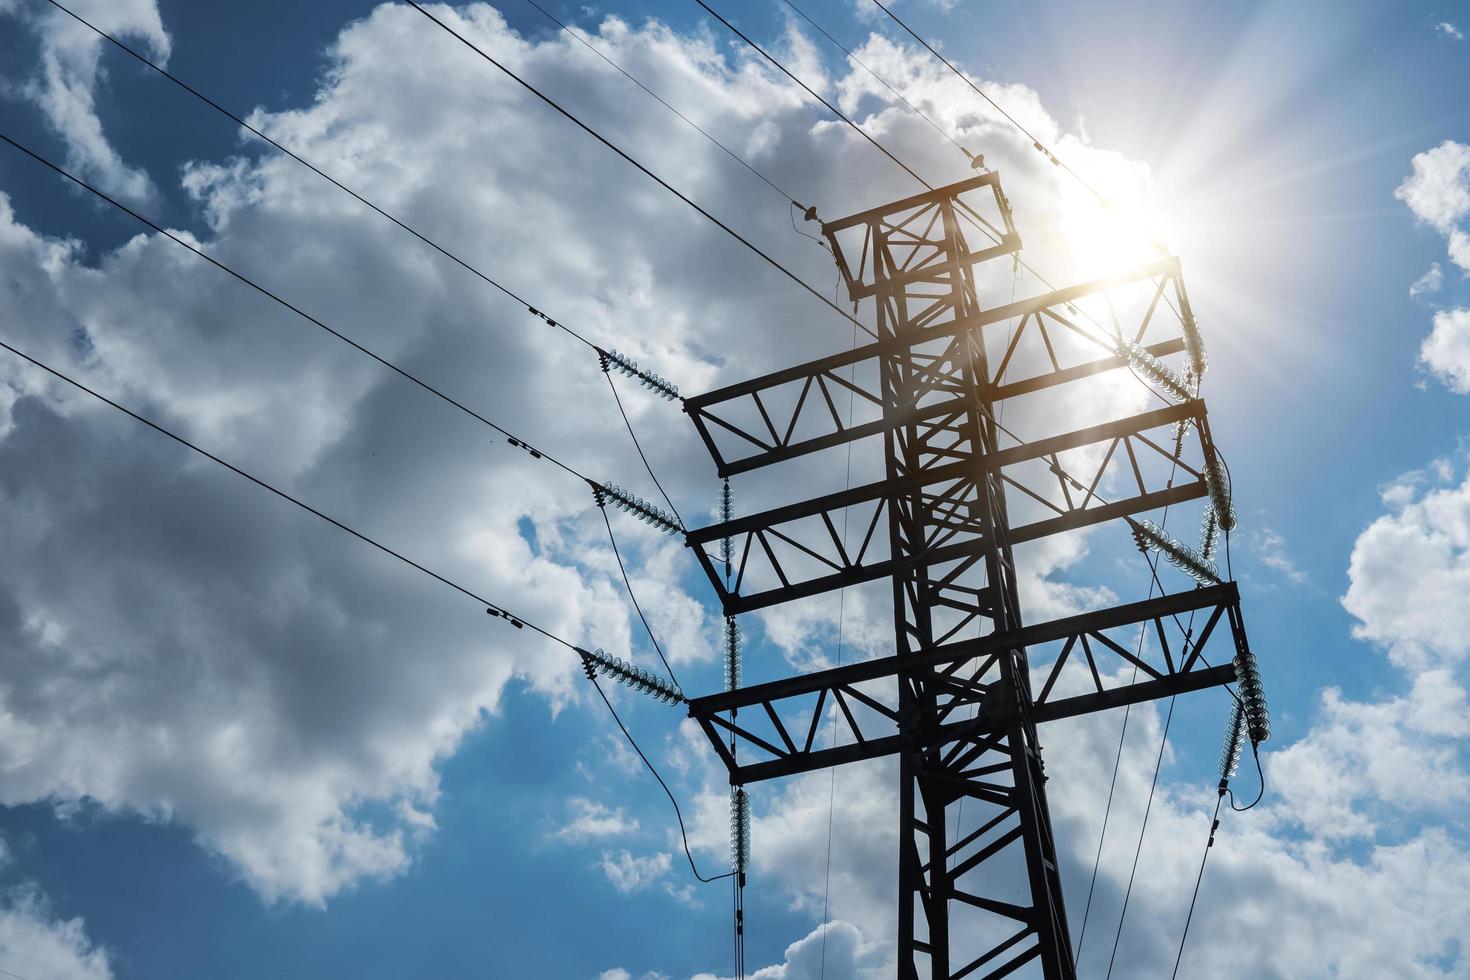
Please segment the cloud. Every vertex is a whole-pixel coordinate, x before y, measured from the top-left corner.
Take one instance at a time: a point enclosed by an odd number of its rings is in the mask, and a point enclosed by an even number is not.
[[[1270,778],[1284,802],[1284,814],[1323,841],[1351,837],[1373,837],[1388,823],[1409,816],[1417,821],[1435,813],[1442,818],[1470,798],[1470,776],[1460,760],[1460,740],[1470,733],[1465,692],[1447,671],[1433,670],[1417,675],[1410,695],[1372,703],[1349,702],[1331,687],[1322,694],[1321,716],[1311,732],[1300,741],[1271,755]]]
[[[603,852],[600,866],[607,879],[619,893],[630,894],[641,891],[666,876],[671,869],[671,855],[662,852],[643,856],[635,856],[625,849],[617,852]]]
[[[624,968],[612,968],[599,974],[597,980],[635,980],[634,975]],[[668,975],[651,971],[638,975],[637,980],[669,980]]]
[[[1409,291],[1410,298],[1416,298],[1421,295],[1437,292],[1443,285],[1443,275],[1441,267],[1438,262],[1434,262],[1422,277],[1411,284]]]
[[[1412,172],[1395,191],[1395,196],[1406,204],[1418,219],[1428,224],[1446,237],[1451,261],[1470,272],[1470,238],[1458,224],[1470,210],[1470,147],[1448,139],[1438,146],[1415,155],[1411,162]]]
[[[580,842],[591,839],[629,834],[638,831],[639,825],[636,818],[629,818],[622,808],[611,808],[603,804],[583,798],[572,798],[570,805],[576,816],[556,833],[557,838]]]
[[[96,107],[96,90],[107,80],[100,61],[106,42],[94,32],[59,10],[50,9],[30,19],[41,41],[38,72],[24,87],[24,95],[39,108],[51,128],[66,144],[68,166],[109,193],[131,201],[148,201],[156,192],[146,172],[126,163],[108,139]],[[128,43],[137,44],[154,60],[167,61],[172,43],[163,26],[155,0],[79,0],[67,4],[90,23]]]
[[[27,884],[10,888],[0,900],[0,964],[12,975],[51,980],[111,980],[113,975],[107,951],[93,944],[88,938],[82,918],[59,920],[53,917],[47,902],[35,886]]]
[[[1436,32],[1453,40],[1459,41],[1464,39],[1464,34],[1452,23],[1445,21],[1440,21],[1435,28]]]
[[[1458,394],[1470,394],[1470,309],[1457,308],[1435,312],[1431,333],[1422,343],[1419,354],[1420,360],[1442,383]]]
[[[1418,665],[1453,664],[1470,655],[1470,606],[1462,601],[1470,586],[1470,479],[1469,475],[1459,485],[1429,489],[1416,498],[1407,491],[1395,491],[1396,511],[1377,518],[1356,540],[1348,569],[1350,585],[1341,603],[1358,621],[1353,635],[1383,646],[1395,662]]]
[[[1286,542],[1283,536],[1271,529],[1263,527],[1252,536],[1252,545],[1258,557],[1264,565],[1278,572],[1294,584],[1300,584],[1306,581],[1306,573],[1298,568],[1287,551]]]

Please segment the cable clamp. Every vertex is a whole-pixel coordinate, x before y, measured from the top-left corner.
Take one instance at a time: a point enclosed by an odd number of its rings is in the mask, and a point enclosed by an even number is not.
[[[505,619],[511,625],[517,629],[523,629],[525,624],[505,610],[499,609],[494,607],[490,607],[485,611],[491,616]]]
[[[520,448],[529,453],[533,458],[538,459],[544,458],[542,453],[523,441],[513,436],[507,436],[507,442],[511,447]]]

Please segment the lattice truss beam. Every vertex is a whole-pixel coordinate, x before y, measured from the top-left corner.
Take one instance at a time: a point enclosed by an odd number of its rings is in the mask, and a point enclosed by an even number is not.
[[[914,353],[930,378],[916,404],[896,406],[885,421],[878,363],[894,342],[879,341],[687,399],[684,405],[722,476],[733,475],[882,433],[893,422],[938,420],[966,410],[965,394],[957,379],[973,363],[978,334],[993,352],[986,382],[990,400],[999,403],[1128,366],[1128,358],[1119,353],[1120,340],[1135,343],[1159,360],[1184,352],[1183,326],[1193,318],[1177,259],[1165,257],[1123,275],[1108,277],[1034,297],[954,317],[952,297],[919,296],[925,349]]]
[[[1030,664],[1034,722],[1042,724],[1095,711],[1206,688],[1235,680],[1231,661],[1245,643],[1236,585],[1229,582],[1021,628],[1017,632],[953,641],[925,654],[883,657],[691,700],[689,715],[699,723],[730,771],[732,783],[743,784],[891,754],[899,747],[897,696],[894,677],[902,684],[926,683],[938,694],[936,712],[941,744],[976,747],[1002,730],[1009,718],[1002,706],[986,702],[999,657],[1005,650],[1024,649]],[[1129,683],[1116,680],[1120,667],[1137,668],[1137,679]],[[959,706],[981,704],[974,719],[955,715]],[[1179,637],[1181,623],[1189,623],[1190,639]],[[732,757],[727,739],[734,734],[738,751]],[[949,752],[957,759],[964,748],[952,748]]]
[[[930,569],[949,566],[932,601],[942,606],[956,600],[962,577],[993,544],[980,501],[984,473],[997,473],[1005,493],[1013,545],[1205,496],[1204,465],[1212,449],[1202,401],[1194,400],[1063,434],[1008,446],[983,457],[929,445],[927,468],[897,481],[879,481],[693,531],[687,538],[729,616],[884,577],[894,570],[886,524],[890,506],[913,506],[904,496],[915,495],[922,510]],[[732,543],[735,576],[727,589],[722,564],[710,553],[727,537]],[[962,438],[966,418],[959,413],[930,421],[929,427]],[[938,636],[940,643],[971,623],[967,620],[947,626]],[[846,546],[839,527],[851,528]]]

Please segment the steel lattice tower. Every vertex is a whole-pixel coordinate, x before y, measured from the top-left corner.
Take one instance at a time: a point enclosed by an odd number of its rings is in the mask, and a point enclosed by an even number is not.
[[[892,580],[896,648],[889,656],[695,699],[689,706],[738,785],[896,753],[900,769],[899,950],[901,977],[1002,977],[1036,962],[1047,979],[1075,977],[1037,724],[1234,681],[1236,656],[1248,655],[1236,586],[1220,580],[1210,560],[1214,523],[1234,521],[1197,386],[1204,356],[1176,259],[1161,258],[1133,272],[987,308],[977,285],[985,261],[1011,259],[1021,246],[997,173],[988,173],[822,226],[854,302],[876,301],[877,340],[865,346],[686,400],[686,407],[723,477],[743,473],[857,440],[881,436],[886,460],[884,480],[691,531],[688,539],[730,616],[885,577]],[[1207,497],[1207,542],[1201,554],[1158,534],[1152,546],[1194,568],[1197,588],[1033,625],[1024,622],[1013,546]],[[1010,399],[1034,398],[1130,364],[1173,396],[1174,405],[1022,442],[997,421],[1000,405]],[[1213,667],[1204,652],[1221,621],[1228,624],[1232,647]],[[732,540],[736,575],[727,581],[706,546]],[[1111,331],[1084,322],[1077,303],[1105,303]],[[834,516],[857,514],[861,542],[844,542]],[[844,419],[833,394],[861,401],[864,417]],[[830,717],[841,733],[828,747],[818,745],[818,729]],[[1183,642],[1171,645],[1168,621],[1191,617]],[[1133,665],[1133,681],[1117,684],[1111,668]],[[1178,355],[1189,363],[1181,373],[1165,363]],[[993,334],[1017,323],[1001,344]]]

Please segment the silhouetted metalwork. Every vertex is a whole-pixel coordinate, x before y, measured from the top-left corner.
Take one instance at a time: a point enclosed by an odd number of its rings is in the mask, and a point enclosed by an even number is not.
[[[1023,622],[1013,546],[1119,519],[1154,529],[1138,515],[1199,499],[1233,517],[1198,386],[1205,356],[1176,258],[1159,258],[1134,271],[992,307],[982,305],[980,280],[996,270],[1008,276],[1021,243],[997,173],[986,174],[822,225],[853,301],[876,301],[877,341],[684,401],[722,476],[746,473],[860,439],[882,437],[885,479],[693,530],[686,536],[729,616],[884,578],[891,580],[896,646],[893,655],[693,699],[689,707],[738,785],[880,756],[898,755],[900,780],[899,974],[906,978],[1002,977],[1036,961],[1047,978],[1075,977],[1036,727],[1046,722],[1232,682],[1241,663],[1253,669],[1234,583],[1211,577],[1215,520],[1206,521],[1206,543],[1200,554],[1159,532],[1144,534],[1145,543],[1165,554],[1193,555],[1201,587],[1032,625]],[[1165,390],[1165,407],[1140,412],[1113,398],[1122,411],[1079,428],[1020,439],[997,419],[998,406],[1130,367]],[[1018,902],[1004,868],[1025,869],[1027,897]],[[952,810],[963,801],[970,830],[961,835]],[[1171,640],[1177,617],[1190,617],[1191,628]],[[818,744],[824,720],[835,725],[831,743]],[[1182,371],[1165,361],[1182,354]]]

